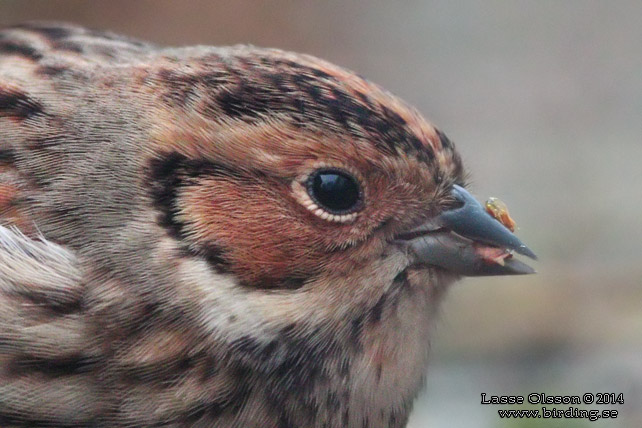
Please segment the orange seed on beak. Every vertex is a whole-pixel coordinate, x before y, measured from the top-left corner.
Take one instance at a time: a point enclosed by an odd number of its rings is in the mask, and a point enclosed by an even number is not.
[[[485,203],[485,208],[487,212],[501,223],[506,227],[512,232],[514,232],[516,225],[515,221],[510,217],[506,204],[498,198],[490,197]]]

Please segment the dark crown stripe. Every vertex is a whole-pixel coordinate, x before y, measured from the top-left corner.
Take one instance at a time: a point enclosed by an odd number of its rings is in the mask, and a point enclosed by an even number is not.
[[[450,139],[439,129],[435,129],[436,132],[440,140],[442,147],[446,149],[451,150],[454,148],[454,145]]]
[[[433,162],[435,157],[433,149],[414,133],[404,118],[397,112],[368,95],[350,86],[347,82],[320,69],[292,61],[258,55],[254,57],[207,57],[212,62],[209,70],[205,72],[187,73],[169,69],[161,69],[156,77],[165,84],[161,97],[170,107],[191,108],[197,105],[202,114],[219,119],[221,115],[248,122],[274,115],[288,116],[295,126],[346,133],[353,138],[367,138],[380,150],[388,155],[394,156],[401,152],[415,156],[423,161]]]
[[[8,41],[0,41],[0,55],[16,55],[20,56],[36,61],[42,58],[43,55],[34,48],[30,46],[20,43]]]
[[[74,31],[79,32],[83,30],[77,29],[68,28],[64,26],[56,25],[50,25],[35,23],[28,23],[19,25],[12,27],[18,29],[26,30],[33,33],[39,34],[49,40],[59,40],[70,36]]]

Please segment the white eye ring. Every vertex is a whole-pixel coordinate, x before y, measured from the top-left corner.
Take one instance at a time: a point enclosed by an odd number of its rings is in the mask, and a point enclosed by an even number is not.
[[[324,163],[316,163],[313,169],[310,173],[300,176],[292,182],[292,187],[293,193],[298,202],[302,204],[305,208],[320,218],[328,221],[340,223],[350,223],[355,221],[358,215],[357,211],[343,214],[331,213],[316,203],[309,194],[306,184],[311,175],[319,169],[327,168],[341,170],[348,172],[359,181],[362,182],[358,173],[352,169],[343,167],[338,168]]]

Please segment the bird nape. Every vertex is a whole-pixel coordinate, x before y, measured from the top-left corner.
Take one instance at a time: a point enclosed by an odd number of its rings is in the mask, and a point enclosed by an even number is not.
[[[452,142],[410,106],[354,73],[310,56],[246,46],[165,48],[119,36],[70,25],[35,23],[0,30],[0,426],[133,427],[404,427],[425,375],[429,338],[436,309],[448,285],[461,276],[524,274],[533,271],[512,254],[535,256],[512,232],[506,207],[492,200],[485,209],[466,191],[465,168]]]

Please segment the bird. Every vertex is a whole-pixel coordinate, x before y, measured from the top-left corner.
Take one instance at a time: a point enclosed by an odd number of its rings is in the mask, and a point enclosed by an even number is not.
[[[534,270],[515,256],[536,257],[496,216],[489,214],[467,189],[468,173],[453,142],[414,108],[356,73],[312,56],[246,45],[166,47],[72,24],[32,22],[0,30],[0,426],[5,427],[225,427],[251,428],[338,427],[404,427],[425,379],[430,339],[439,305],[451,284],[463,276],[528,274]]]

